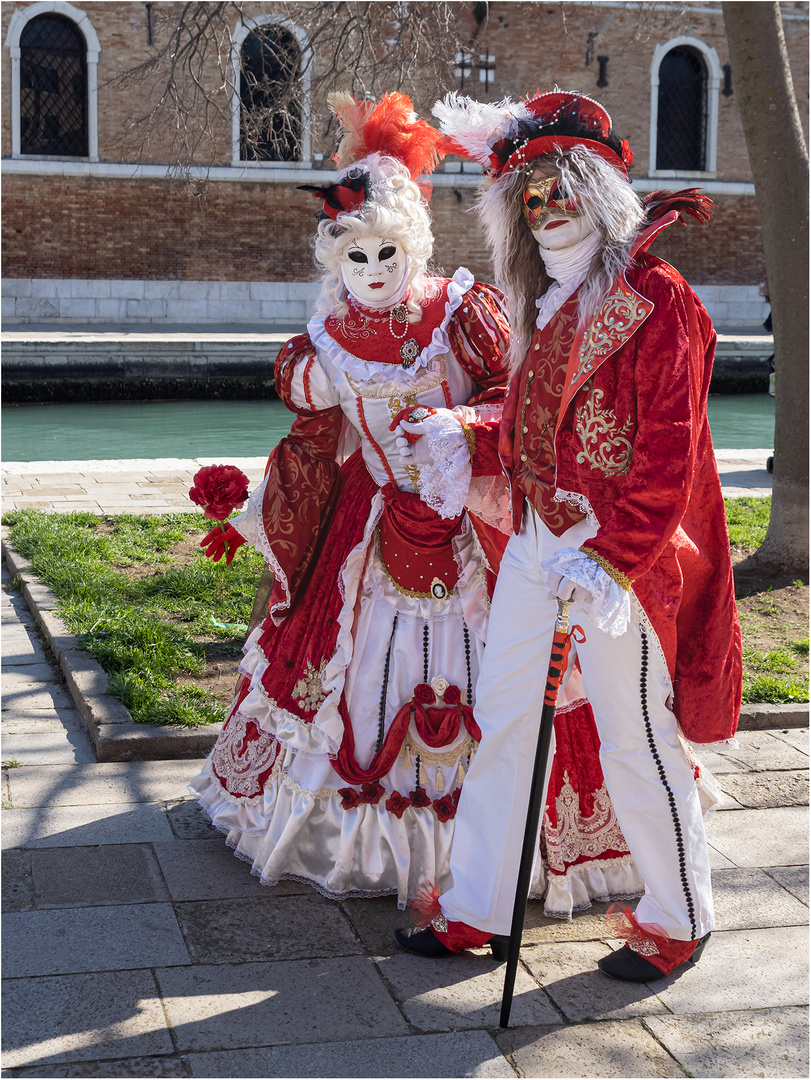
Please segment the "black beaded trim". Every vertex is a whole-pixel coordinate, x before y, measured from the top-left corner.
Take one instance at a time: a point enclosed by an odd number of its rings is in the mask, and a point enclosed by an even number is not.
[[[467,677],[467,704],[473,706],[473,695],[471,664],[471,649],[469,631],[467,625],[463,623],[464,646]]]
[[[429,627],[427,622],[425,621],[423,631],[423,650],[424,672],[424,683],[428,684],[429,664]]]
[[[697,937],[694,904],[688,880],[686,868],[683,836],[674,796],[666,778],[666,774],[656,747],[649,716],[647,702],[647,676],[649,651],[647,634],[641,629],[642,650],[640,687],[642,712],[650,751],[658,770],[660,780],[666,792],[673,822],[679,861],[680,878],[686,901],[691,927],[691,941],[695,941]]]
[[[378,737],[376,745],[376,753],[382,746],[385,733],[385,716],[387,700],[387,693],[389,677],[391,656],[397,623],[397,613],[394,617],[391,635],[384,666],[383,680],[379,707],[378,728]]]

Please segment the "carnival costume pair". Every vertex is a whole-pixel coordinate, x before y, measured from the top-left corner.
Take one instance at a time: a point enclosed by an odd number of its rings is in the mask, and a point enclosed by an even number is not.
[[[247,639],[239,689],[215,749],[194,785],[199,800],[229,843],[265,884],[299,878],[331,898],[396,894],[402,908],[426,880],[449,886],[448,864],[459,795],[481,738],[474,712],[493,584],[510,528],[510,503],[496,445],[507,380],[508,329],[503,295],[460,268],[450,280],[427,275],[432,243],[426,199],[416,180],[428,173],[445,148],[442,135],[412,114],[409,100],[393,93],[376,105],[337,95],[332,102],[343,127],[337,182],[312,191],[323,207],[314,251],[323,273],[322,291],[307,333],[285,344],[276,362],[276,390],[296,417],[290,434],[271,454],[265,479],[227,535],[233,547],[244,538],[262,552],[275,577],[266,616]],[[592,713],[575,676],[557,715],[558,743],[534,894],[545,895],[546,911],[564,918],[598,900],[638,895],[643,887],[605,791]],[[398,417],[429,416],[428,452],[419,463],[401,457]]]

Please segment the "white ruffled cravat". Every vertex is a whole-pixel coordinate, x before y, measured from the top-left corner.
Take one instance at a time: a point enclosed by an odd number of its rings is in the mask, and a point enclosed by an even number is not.
[[[551,251],[539,246],[539,251],[547,272],[555,280],[543,296],[535,301],[538,312],[536,327],[542,330],[552,318],[575,292],[585,278],[594,256],[601,244],[600,234],[595,229],[576,244],[558,251]]]

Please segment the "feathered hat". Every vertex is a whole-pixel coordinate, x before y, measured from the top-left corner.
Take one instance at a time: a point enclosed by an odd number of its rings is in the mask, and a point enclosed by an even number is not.
[[[341,171],[375,153],[392,157],[401,163],[415,182],[432,172],[447,150],[445,136],[426,121],[417,117],[410,98],[398,92],[384,94],[379,102],[354,99],[348,92],[329,94],[327,102],[341,125],[341,141],[333,159]],[[303,185],[298,189],[307,191],[324,202],[320,216],[335,219],[339,213],[357,210],[372,196],[369,172],[362,169],[327,185]],[[424,198],[430,197],[430,185],[422,185]]]
[[[610,115],[599,103],[579,93],[556,90],[514,102],[507,98],[498,103],[480,103],[452,92],[434,106],[433,112],[449,140],[446,153],[455,153],[480,162],[494,179],[520,168],[539,156],[559,148],[563,150],[576,146],[587,146],[606,160],[627,178],[627,168],[632,164],[633,156],[627,140],[622,141],[613,133]]]

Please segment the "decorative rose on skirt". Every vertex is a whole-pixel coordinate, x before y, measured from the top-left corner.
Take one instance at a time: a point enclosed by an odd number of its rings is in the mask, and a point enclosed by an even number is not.
[[[449,706],[455,706],[459,704],[461,700],[461,693],[460,688],[452,684],[446,688],[444,695],[444,703]]]
[[[410,800],[412,805],[418,808],[425,807],[431,805],[431,800],[424,789],[419,786],[417,789],[409,793]]]
[[[358,806],[361,800],[361,793],[355,789],[351,788],[343,788],[338,790],[338,794],[341,796],[343,809],[347,810]]]
[[[386,791],[378,781],[373,782],[366,782],[362,784],[360,803],[376,804]]]
[[[455,817],[457,807],[451,795],[446,795],[441,798],[433,801],[433,807],[440,822],[445,822]]]
[[[387,799],[385,805],[387,811],[393,814],[400,820],[405,810],[412,805],[411,801],[408,797],[403,797],[400,793],[395,791]]]
[[[423,705],[431,705],[435,703],[436,697],[434,690],[430,685],[424,683],[417,685],[414,689],[414,700]]]
[[[193,485],[189,492],[190,499],[196,504],[202,507],[205,517],[222,522],[236,509],[240,508],[248,498],[248,478],[238,467],[226,465],[213,465],[201,468],[194,476]]]

